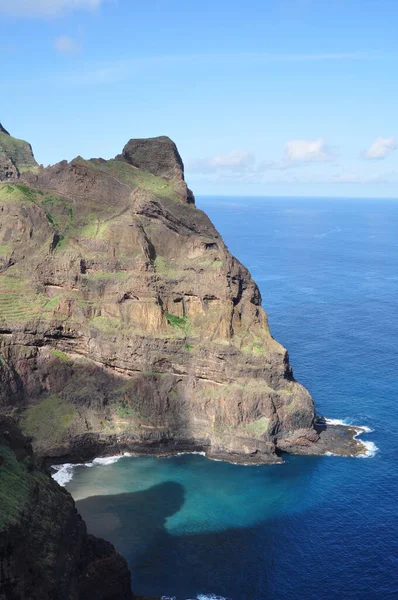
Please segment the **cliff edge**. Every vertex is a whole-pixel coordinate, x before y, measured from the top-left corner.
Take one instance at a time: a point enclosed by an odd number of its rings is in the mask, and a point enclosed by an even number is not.
[[[231,254],[205,213],[196,208],[193,195],[185,183],[182,160],[174,143],[165,137],[129,141],[121,154],[111,160],[79,158],[44,168],[32,163],[27,169],[7,154],[16,171],[0,162],[0,410],[17,415],[24,432],[32,436],[35,451],[53,460],[82,459],[109,452],[129,451],[162,453],[180,450],[201,450],[214,457],[243,462],[281,462],[280,452],[313,453],[318,434],[314,427],[314,403],[309,393],[294,379],[286,350],[271,336],[258,288],[245,267]]]
[[[0,600],[51,600],[55,598],[62,600],[133,600],[130,585],[130,574],[125,560],[118,554],[110,543],[87,534],[86,527],[76,509],[72,497],[51,478],[35,459],[30,445],[11,419],[0,415]]]

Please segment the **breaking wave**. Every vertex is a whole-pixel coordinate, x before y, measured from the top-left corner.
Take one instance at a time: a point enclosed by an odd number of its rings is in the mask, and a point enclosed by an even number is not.
[[[192,598],[186,600],[231,600],[231,599],[216,595],[212,594],[206,595],[208,594],[198,594],[194,599]],[[161,600],[177,600],[176,597],[163,596],[162,595]]]
[[[375,430],[367,426],[357,425],[353,424],[351,419],[346,418],[341,420],[339,419],[325,419],[326,423],[330,425],[337,425],[349,426],[353,427],[356,431],[353,439],[358,439],[361,434],[366,433],[371,433]],[[371,458],[375,456],[379,449],[374,442],[360,439],[360,443],[364,446],[365,450],[364,452],[358,455],[350,455],[359,458]],[[336,455],[328,451],[325,455],[330,456],[334,456]]]
[[[75,467],[86,467],[90,468],[95,466],[104,465],[110,465],[118,462],[121,458],[133,456],[133,454],[129,453],[124,453],[122,454],[113,456],[105,457],[101,457],[93,459],[93,461],[84,463],[66,463],[59,465],[53,465],[52,467],[55,471],[52,475],[53,479],[58,482],[58,484],[64,487],[68,483],[73,479],[74,471]]]

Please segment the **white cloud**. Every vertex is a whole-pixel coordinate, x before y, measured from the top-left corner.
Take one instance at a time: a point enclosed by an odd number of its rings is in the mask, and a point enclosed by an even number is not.
[[[317,140],[291,140],[286,142],[284,146],[284,155],[278,160],[257,160],[251,152],[235,150],[227,154],[214,156],[210,158],[198,158],[187,164],[187,172],[206,174],[218,174],[222,177],[229,178],[233,177],[251,179],[259,179],[265,174],[271,171],[286,171],[299,168],[314,163],[324,163],[333,161],[337,156],[322,138]]]
[[[79,52],[81,48],[81,43],[71,37],[67,36],[61,36],[56,38],[54,42],[54,46],[57,51],[63,54],[74,54]]]
[[[397,143],[395,138],[391,137],[388,138],[378,137],[373,143],[363,154],[363,158],[370,160],[378,160],[383,159],[389,155],[393,151],[397,148]]]
[[[55,16],[68,11],[83,9],[94,9],[99,7],[103,0],[0,0],[0,13],[15,16],[28,17],[33,16]]]
[[[336,155],[322,138],[315,140],[290,140],[285,143],[285,156],[288,162],[293,163],[326,162],[336,159]]]
[[[193,160],[188,166],[188,170],[204,173],[219,171],[234,171],[240,173],[247,171],[256,162],[252,153],[235,150],[227,154],[218,155],[208,158]]]

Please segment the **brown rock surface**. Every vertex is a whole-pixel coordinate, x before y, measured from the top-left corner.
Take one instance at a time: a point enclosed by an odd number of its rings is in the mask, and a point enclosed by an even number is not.
[[[203,449],[210,455],[242,462],[279,462],[279,450],[302,451],[303,445],[311,448],[319,437],[313,426],[314,406],[310,394],[294,380],[286,350],[271,336],[258,289],[247,270],[230,253],[206,214],[196,208],[184,179],[182,162],[174,143],[166,137],[129,141],[122,155],[111,161],[78,159],[24,173],[17,182],[0,184],[0,401],[3,410],[16,412],[39,453],[60,460],[66,457],[79,459],[102,453],[129,450],[148,452]]]

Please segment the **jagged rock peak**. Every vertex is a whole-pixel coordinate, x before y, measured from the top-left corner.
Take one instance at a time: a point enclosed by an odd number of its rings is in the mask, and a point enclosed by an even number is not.
[[[184,165],[175,143],[168,136],[160,136],[152,138],[132,139],[124,146],[122,157],[127,162],[136,167],[144,169],[153,174],[168,180],[176,180],[180,179],[184,180]]]
[[[3,127],[1,123],[0,124],[0,133],[3,133],[7,135],[10,135],[8,131]]]

